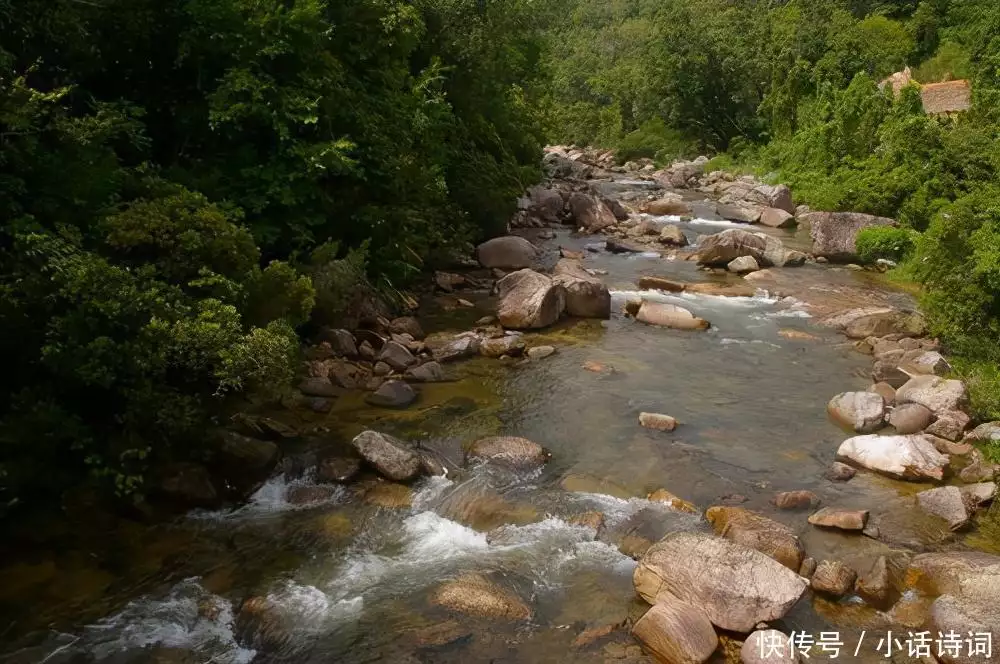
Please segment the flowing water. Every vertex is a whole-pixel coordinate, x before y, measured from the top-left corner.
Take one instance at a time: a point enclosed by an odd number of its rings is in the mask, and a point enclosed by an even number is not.
[[[418,404],[401,413],[373,410],[356,397],[343,397],[328,416],[303,416],[314,432],[290,453],[291,461],[244,506],[230,511],[194,513],[167,526],[113,526],[114,534],[71,550],[49,551],[2,573],[4,607],[12,607],[4,662],[214,662],[602,662],[610,658],[643,659],[622,630],[578,649],[572,643],[585,629],[620,623],[644,610],[632,591],[633,560],[618,550],[627,541],[654,540],[675,529],[708,530],[702,518],[644,499],[661,487],[701,507],[735,500],[795,527],[811,557],[852,561],[892,551],[890,546],[867,538],[821,532],[806,525],[804,512],[780,513],[767,503],[776,490],[810,489],[828,505],[872,508],[890,504],[908,487],[864,474],[844,485],[821,478],[845,434],[827,421],[824,404],[837,392],[867,388],[870,359],[854,352],[840,336],[816,326],[806,303],[761,292],[751,298],[645,292],[640,295],[680,304],[713,323],[706,333],[653,328],[616,314],[608,321],[570,322],[528,337],[530,345],[555,344],[557,355],[527,363],[478,359],[456,366],[458,382],[424,386]],[[449,462],[449,474],[397,492],[370,481],[358,487],[330,487],[309,504],[289,498],[314,485],[311,461],[325,448],[342,445],[363,428],[374,428],[426,444]],[[427,601],[434,587],[467,571],[483,574],[519,596],[533,609],[531,620],[507,623],[450,616]],[[553,460],[533,475],[513,474],[489,466],[463,467],[462,445],[484,435],[526,436],[550,448]],[[585,266],[606,271],[618,312],[642,274],[692,281],[711,279],[692,263],[646,255],[622,256],[589,252]],[[849,600],[838,604],[805,598],[778,627],[787,630],[860,629],[893,621]],[[668,413],[681,422],[674,434],[645,430],[636,423],[641,411]],[[441,328],[479,318],[491,305],[483,293],[475,311],[426,317]],[[823,288],[835,271],[809,265],[796,270],[794,279]],[[582,250],[601,239],[561,233],[546,245]],[[569,521],[587,511],[600,511],[607,521],[600,533]],[[690,237],[721,230],[730,224],[698,220],[682,225]],[[265,616],[235,618],[244,603],[269,607]],[[803,236],[775,230],[791,247],[802,246]],[[813,338],[789,339],[779,330],[807,331]],[[840,270],[840,280],[860,278]]]

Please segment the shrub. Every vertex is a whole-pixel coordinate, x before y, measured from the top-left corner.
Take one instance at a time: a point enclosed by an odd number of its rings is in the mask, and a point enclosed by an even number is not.
[[[871,263],[881,259],[886,259],[898,262],[904,259],[913,252],[915,245],[914,232],[907,229],[888,227],[870,227],[862,230],[857,236],[856,245],[858,254],[864,262]]]

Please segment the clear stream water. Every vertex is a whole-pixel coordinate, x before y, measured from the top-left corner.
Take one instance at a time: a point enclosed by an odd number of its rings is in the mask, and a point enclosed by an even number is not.
[[[0,571],[0,593],[8,622],[1,662],[179,662],[231,664],[250,662],[563,662],[646,661],[622,629],[582,648],[572,643],[583,630],[621,622],[644,611],[632,590],[633,561],[617,547],[629,537],[654,540],[675,529],[708,530],[703,520],[643,498],[662,487],[702,508],[743,495],[748,506],[799,530],[808,555],[864,564],[895,545],[817,530],[806,525],[806,512],[778,512],[767,503],[776,490],[810,489],[828,505],[887,509],[913,488],[861,473],[851,483],[835,484],[821,478],[845,434],[826,420],[825,402],[837,392],[867,388],[870,359],[853,351],[836,333],[815,326],[807,304],[766,294],[735,298],[645,292],[640,295],[680,304],[713,323],[706,333],[651,328],[617,314],[609,321],[570,322],[528,337],[529,344],[555,344],[558,354],[526,364],[478,359],[455,366],[458,382],[425,386],[417,405],[401,413],[370,409],[359,398],[344,397],[328,416],[302,415],[297,424],[321,427],[290,453],[292,460],[244,506],[228,511],[195,513],[157,528],[118,524],[84,545],[78,532],[64,549],[43,551],[23,564]],[[408,493],[333,487],[305,506],[288,498],[315,483],[310,469],[318,451],[343,444],[367,426],[422,442],[450,461],[449,477],[422,480]],[[437,585],[470,570],[486,575],[523,599],[534,612],[529,622],[484,621],[451,615],[427,602]],[[530,437],[551,449],[552,461],[537,473],[517,476],[488,466],[462,467],[462,444],[496,433]],[[604,270],[618,310],[640,276],[653,274],[691,281],[714,279],[684,260],[588,252],[586,267]],[[806,597],[778,627],[785,630],[848,631],[901,624],[902,616],[879,614],[850,599],[838,604]],[[427,316],[430,325],[461,330],[492,307],[483,293],[474,311]],[[666,412],[682,422],[673,434],[645,430],[636,423],[641,411]],[[602,239],[560,233],[545,246],[582,250]],[[271,607],[265,621],[238,618],[241,603],[254,596]],[[586,511],[601,511],[607,521],[600,534],[568,521]],[[794,277],[822,286],[834,271],[806,265]],[[681,225],[692,239],[732,224],[697,221]],[[778,333],[785,329],[808,331],[813,340],[792,340]],[[804,245],[803,236],[776,230],[791,247]],[[586,362],[603,364],[602,372],[583,369]]]

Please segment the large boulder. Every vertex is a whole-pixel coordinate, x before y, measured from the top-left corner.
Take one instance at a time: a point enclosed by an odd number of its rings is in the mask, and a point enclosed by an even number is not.
[[[949,457],[938,452],[932,441],[922,435],[894,436],[866,435],[851,438],[843,442],[837,452],[838,459],[851,462],[857,465],[898,479],[911,480],[942,480],[944,469],[949,465]]]
[[[767,208],[762,211],[760,218],[760,223],[766,226],[776,228],[790,228],[796,226],[796,221],[794,215],[782,209],[776,208]]]
[[[642,207],[642,212],[656,216],[679,215],[690,215],[692,211],[689,204],[678,198],[664,198],[658,200],[650,201]]]
[[[665,593],[660,596],[657,603],[642,616],[634,625],[632,633],[659,661],[674,664],[700,664],[708,659],[718,647],[718,640],[712,624],[708,617],[697,605],[688,603]]]
[[[829,415],[838,425],[858,433],[873,433],[883,426],[885,414],[885,404],[882,395],[871,392],[848,392],[837,395],[828,403],[827,410]]]
[[[804,548],[792,530],[783,524],[743,508],[726,506],[713,506],[706,511],[706,518],[718,535],[728,540],[757,550],[772,558],[791,570],[798,571],[805,556]]]
[[[555,283],[549,277],[527,269],[523,269],[506,276],[497,283],[498,298],[497,315],[500,324],[509,329],[534,329],[547,327],[557,321],[565,308],[565,290],[563,286]]]
[[[170,503],[186,508],[195,507],[213,507],[217,505],[220,498],[213,483],[209,471],[202,465],[195,463],[180,462],[167,465],[160,471],[155,489],[155,493]]]
[[[439,587],[431,594],[431,603],[449,610],[482,618],[512,620],[529,620],[533,612],[517,595],[478,574],[466,574]]]
[[[920,492],[916,496],[918,505],[926,512],[946,520],[952,530],[958,530],[967,526],[976,508],[973,500],[967,500],[962,491],[957,486],[944,486]]]
[[[750,224],[758,223],[761,217],[761,208],[742,205],[718,204],[715,212],[724,220]]]
[[[385,477],[394,481],[406,481],[414,478],[421,473],[422,465],[420,456],[405,442],[386,434],[368,430],[355,437],[351,443],[363,459]]]
[[[785,265],[789,253],[779,240],[770,236],[739,229],[731,229],[702,238],[698,247],[698,264],[724,267],[737,258],[744,256],[752,256],[761,267],[780,267]]]
[[[562,258],[555,267],[553,282],[565,288],[565,310],[568,315],[576,317],[606,319],[610,318],[611,306],[611,297],[609,289],[598,279],[593,277],[584,270],[577,261]]]
[[[280,457],[280,450],[275,443],[241,435],[230,431],[223,433],[213,456],[213,463],[229,480],[244,479],[252,483],[267,478],[275,467]]]
[[[898,404],[917,403],[936,413],[959,410],[968,400],[968,396],[965,385],[962,381],[945,379],[935,376],[923,375],[914,377],[897,390],[896,399]]]
[[[468,454],[469,458],[478,458],[516,469],[530,469],[538,467],[546,463],[550,456],[548,452],[539,444],[525,438],[512,436],[496,436],[477,440],[469,447]]]
[[[487,241],[479,245],[476,250],[477,259],[483,267],[492,269],[515,270],[533,267],[538,259],[538,249],[530,242],[522,237],[514,236],[502,236]]]
[[[757,203],[764,206],[781,210],[791,215],[795,213],[795,207],[792,201],[792,197],[791,192],[787,185],[782,184],[776,185],[770,185],[762,184],[752,189],[745,197],[746,200]]]
[[[420,362],[407,347],[395,341],[388,341],[384,345],[377,359],[381,362],[383,362],[397,372],[404,372],[410,367]]]
[[[565,206],[565,202],[562,196],[558,191],[540,186],[533,186],[528,191],[528,211],[534,216],[546,222],[558,222]]]
[[[670,534],[647,550],[634,571],[633,582],[636,590],[648,603],[655,604],[666,592],[681,600],[701,607],[713,624],[722,629],[750,633],[758,623],[781,619],[801,597],[807,586],[806,580],[776,561],[754,549],[701,533],[676,532]]]
[[[914,403],[907,403],[894,408],[888,419],[889,423],[893,426],[897,434],[904,435],[916,434],[925,430],[931,423],[933,419],[933,413],[925,407]]]
[[[813,254],[833,261],[848,262],[857,260],[856,237],[862,229],[879,226],[894,226],[896,222],[892,219],[853,212],[813,212],[803,216],[802,221],[810,226],[810,231],[813,242]]]
[[[597,196],[580,192],[575,192],[570,196],[568,204],[574,224],[588,232],[598,232],[615,224],[617,220],[614,214],[602,200]]]
[[[638,321],[652,325],[685,330],[707,330],[710,325],[707,320],[694,316],[690,311],[679,306],[666,303],[654,302],[644,299],[635,315]]]
[[[922,315],[917,312],[908,312],[891,309],[885,311],[868,313],[853,319],[843,327],[844,334],[853,339],[866,339],[870,337],[881,337],[893,334],[900,334],[920,336],[926,332],[926,323]],[[908,358],[915,359],[922,353],[918,351]],[[907,357],[905,353],[899,359],[900,363]]]
[[[439,362],[443,363],[455,361],[477,355],[482,341],[481,336],[474,332],[465,332],[457,335],[432,335],[425,342],[435,359]]]
[[[903,584],[904,590],[916,590],[929,595],[951,594],[960,592],[962,580],[971,573],[995,566],[1000,564],[1000,556],[984,552],[974,551],[952,551],[927,553],[914,556],[909,562],[904,575]]]

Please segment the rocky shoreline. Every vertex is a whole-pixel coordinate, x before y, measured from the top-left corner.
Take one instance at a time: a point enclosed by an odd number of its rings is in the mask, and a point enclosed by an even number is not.
[[[451,380],[451,366],[474,357],[509,363],[540,362],[558,351],[550,344],[533,345],[531,332],[551,327],[563,319],[629,317],[641,324],[700,333],[713,325],[684,307],[644,297],[645,291],[751,298],[760,287],[810,303],[814,293],[798,291],[783,276],[806,264],[828,264],[827,270],[862,269],[836,266],[856,259],[854,241],[859,229],[893,221],[854,213],[817,212],[794,206],[789,188],[719,172],[704,174],[704,157],[659,171],[646,162],[617,167],[606,152],[553,147],[544,156],[551,180],[528,191],[507,235],[481,244],[465,269],[435,274],[433,297],[445,297],[461,308],[488,291],[496,309],[463,334],[426,334],[418,317],[373,314],[353,330],[325,328],[308,349],[296,407],[325,414],[335,400],[359,391],[372,408],[406,409],[418,402],[423,385]],[[927,551],[928,544],[895,532],[894,523],[855,506],[825,505],[807,489],[778,492],[771,499],[777,509],[802,513],[802,526],[889,544],[893,551],[864,561],[811,558],[799,530],[739,505],[740,496],[704,510],[662,488],[647,498],[679,513],[699,515],[708,523],[702,532],[670,532],[657,541],[633,534],[617,541],[618,549],[637,560],[633,581],[636,593],[651,607],[631,620],[578,634],[576,647],[585,648],[626,627],[649,655],[663,662],[703,662],[722,652],[728,661],[759,662],[759,641],[789,636],[780,622],[804,595],[868,604],[891,624],[944,632],[1000,631],[1000,556],[970,551]],[[827,408],[831,420],[851,434],[839,447],[825,481],[850,482],[861,472],[912,483],[919,489],[901,497],[896,510],[917,513],[936,534],[967,530],[996,494],[996,467],[975,446],[1000,439],[1000,423],[976,423],[967,415],[968,395],[962,382],[947,378],[950,368],[918,312],[863,300],[846,307],[861,288],[832,305],[816,304],[820,325],[841,332],[859,352],[872,356],[871,388],[832,396]],[[516,474],[530,472],[548,463],[551,454],[539,443],[512,435],[481,438],[469,444],[459,465],[424,447],[373,429],[358,434],[341,453],[318,460],[317,472],[325,483],[400,489],[421,477],[444,476],[475,463],[487,463]],[[531,604],[493,578],[471,573],[437,586],[428,601],[448,612],[493,620],[530,621]],[[249,488],[266,478],[280,461],[276,440],[300,435],[271,418],[246,416],[220,447],[224,465]],[[617,254],[658,254],[665,260],[693,261],[718,281],[691,283],[650,275],[641,278],[619,309],[599,270],[586,266],[590,251]],[[162,489],[188,504],[209,505],[218,497],[208,473],[189,464]],[[692,245],[672,220],[705,215],[747,225],[697,237]],[[567,226],[605,239],[583,252],[547,245],[552,229]],[[810,227],[811,252],[788,249],[776,234],[756,232],[757,225],[780,231],[795,225]],[[244,601],[239,620],[267,627],[268,601],[259,597]],[[637,426],[667,433],[679,426],[674,414],[641,412]],[[594,511],[577,514],[571,522],[600,534],[605,515]],[[443,630],[434,643],[447,644],[463,632]],[[325,496],[307,493],[298,498],[306,504]],[[955,657],[943,661],[965,662],[979,659]],[[606,371],[598,362],[588,371]]]

